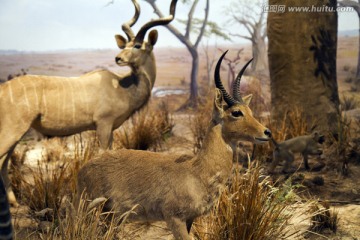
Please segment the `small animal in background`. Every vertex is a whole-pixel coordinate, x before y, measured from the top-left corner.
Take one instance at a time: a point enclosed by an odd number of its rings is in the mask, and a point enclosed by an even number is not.
[[[281,160],[284,160],[285,162],[282,172],[288,173],[292,163],[294,160],[294,154],[298,153],[302,154],[304,163],[306,170],[310,170],[308,162],[308,156],[311,155],[319,156],[323,153],[321,144],[325,141],[325,137],[317,132],[314,132],[313,134],[295,137],[291,139],[286,140],[280,143],[277,143],[274,138],[270,138],[275,146],[273,154],[273,160],[268,173],[274,173],[275,168],[279,164]]]

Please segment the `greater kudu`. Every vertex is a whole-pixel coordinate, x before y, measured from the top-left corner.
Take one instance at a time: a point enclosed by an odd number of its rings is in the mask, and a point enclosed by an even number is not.
[[[136,111],[144,105],[150,97],[156,76],[156,67],[154,55],[152,51],[157,40],[158,34],[156,30],[149,32],[148,41],[144,41],[145,34],[150,28],[160,25],[165,25],[172,21],[174,17],[177,0],[172,0],[170,7],[170,16],[153,20],[143,25],[135,36],[131,28],[135,24],[140,14],[140,8],[136,0],[132,0],[135,6],[135,16],[121,27],[126,34],[128,41],[120,35],[115,36],[117,44],[122,51],[114,58],[119,66],[130,66],[131,72],[121,75],[105,70],[94,71],[76,78],[27,75],[19,77],[0,85],[0,156],[3,160],[1,168],[1,174],[8,189],[10,202],[16,205],[16,200],[11,190],[7,171],[9,158],[17,143],[30,127],[48,136],[65,136],[81,132],[85,130],[96,130],[102,149],[111,147],[112,137],[112,131],[117,128]]]
[[[77,203],[83,193],[93,199],[101,197],[108,199],[105,205],[105,209],[111,209],[120,214],[131,209],[137,204],[136,214],[132,215],[133,220],[150,221],[165,221],[176,239],[190,239],[188,233],[195,218],[208,212],[214,204],[231,173],[233,158],[233,151],[238,141],[243,140],[259,143],[267,142],[270,138],[271,132],[256,120],[248,106],[251,97],[242,98],[239,91],[240,79],[248,63],[244,67],[239,73],[234,85],[234,96],[228,95],[221,82],[219,72],[224,53],[218,61],[215,72],[216,94],[211,122],[202,148],[194,158],[179,155],[132,150],[107,151],[96,157],[86,164],[80,171],[78,177],[78,190]]]

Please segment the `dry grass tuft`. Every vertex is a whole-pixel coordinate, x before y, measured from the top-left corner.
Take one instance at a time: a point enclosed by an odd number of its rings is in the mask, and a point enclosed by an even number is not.
[[[287,139],[299,136],[308,134],[309,129],[311,129],[315,126],[315,122],[309,122],[305,116],[304,111],[298,108],[294,108],[294,110],[293,111],[289,111],[284,117],[281,122],[278,123],[277,126],[272,123],[270,123],[273,135],[275,139],[279,141],[283,141]]]
[[[168,107],[165,103],[161,103],[156,110],[150,110],[147,106],[136,113],[127,121],[123,125],[120,130],[115,132],[115,148],[123,147],[127,149],[131,149],[146,150],[150,149],[155,151],[161,148],[162,143],[171,133],[174,125],[173,120],[169,111]],[[120,141],[120,146],[116,144]]]
[[[346,111],[358,108],[360,104],[359,103],[354,97],[355,96],[351,96],[343,95],[341,99],[341,103],[340,103],[342,111]]]
[[[68,156],[61,154],[62,159],[55,162],[47,156],[34,168],[29,167],[13,166],[12,186],[17,196],[19,202],[29,206],[31,216],[39,221],[39,230],[35,233],[40,236],[40,239],[98,239],[95,235],[91,238],[85,236],[92,236],[90,224],[84,224],[83,231],[87,231],[88,235],[86,235],[82,238],[71,238],[68,232],[73,233],[77,228],[75,220],[72,223],[72,218],[66,210],[67,203],[71,201],[76,193],[76,179],[78,172],[82,165],[86,163],[95,153],[96,147],[92,146],[95,141],[89,141],[84,145],[78,142],[75,143],[74,155]],[[87,220],[76,219],[83,225],[82,221],[88,221],[93,220],[97,215],[86,214]],[[15,231],[20,233],[22,230],[15,227]],[[55,152],[61,153],[61,149],[55,149]],[[34,233],[29,233],[29,238]],[[24,155],[24,153],[18,155]],[[51,154],[50,156],[56,156]],[[111,237],[108,239],[114,239]]]
[[[329,137],[331,143],[329,155],[333,157],[339,161],[329,162],[329,167],[332,168],[338,169],[338,164],[341,163],[341,171],[343,175],[348,175],[348,158],[351,147],[351,121],[347,118],[345,114],[339,114],[338,119],[337,127],[335,133],[329,133],[328,139]]]
[[[232,240],[249,239],[285,239],[287,234],[286,226],[290,215],[285,213],[288,201],[284,196],[284,192],[272,186],[268,179],[261,175],[259,166],[253,164],[243,176],[237,168],[232,180],[231,184],[226,187],[215,207],[209,215],[198,220],[195,226],[195,233],[196,239],[209,240],[217,240],[228,239]]]
[[[126,221],[126,218],[133,212],[130,211],[117,218],[113,212],[104,212],[103,210],[105,202],[103,202],[94,207],[90,207],[91,202],[87,201],[82,195],[79,205],[76,210],[71,202],[67,202],[65,218],[58,218],[59,222],[54,228],[53,231],[47,234],[47,238],[58,239],[104,239],[108,240],[113,239],[120,239],[118,235],[123,229],[123,226]]]
[[[27,205],[34,211],[40,211],[47,208],[54,210],[54,214],[57,214],[61,207],[63,200],[67,198],[72,198],[71,194],[76,191],[76,180],[77,174],[81,166],[85,163],[95,154],[93,145],[89,143],[85,148],[80,147],[80,143],[75,143],[75,152],[74,156],[67,158],[61,153],[63,150],[59,148],[54,150],[57,157],[62,156],[61,159],[56,159],[55,164],[53,160],[48,158],[49,156],[45,156],[45,161],[38,162],[37,168],[25,167],[21,168],[19,164],[12,166],[13,173],[12,182],[13,189],[17,193],[19,200]],[[54,157],[54,154],[49,155]],[[24,155],[25,153],[20,154]]]
[[[330,210],[330,206],[328,202],[323,202],[319,204],[313,204],[310,209],[311,213],[311,222],[310,231],[314,231],[315,232],[320,233],[325,229],[329,229],[336,233],[339,220],[338,213],[336,210]]]
[[[22,178],[19,191],[20,197],[21,202],[26,203],[32,210],[36,211],[40,211],[44,209],[49,208],[58,211],[60,208],[62,200],[64,196],[68,195],[68,189],[63,187],[69,185],[70,177],[67,170],[69,164],[57,164],[52,168],[46,165],[45,167],[39,164],[37,168],[33,169],[29,168],[30,174],[32,178],[26,179]]]

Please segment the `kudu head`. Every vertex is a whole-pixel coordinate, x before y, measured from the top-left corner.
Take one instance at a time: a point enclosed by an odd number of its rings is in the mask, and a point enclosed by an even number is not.
[[[144,40],[146,33],[150,28],[161,25],[165,25],[169,23],[174,19],[177,0],[172,0],[170,7],[170,15],[159,19],[153,20],[143,25],[136,35],[133,32],[131,28],[136,22],[138,20],[140,13],[140,7],[136,0],[132,0],[135,7],[135,14],[133,18],[127,22],[122,25],[122,29],[125,33],[127,35],[127,39],[120,35],[115,35],[115,37],[118,47],[123,50],[117,55],[115,59],[116,63],[120,66],[134,66],[134,67],[142,65],[147,60],[148,56],[153,56],[152,51],[153,47],[157,41],[158,35],[157,30],[153,30],[149,33],[147,42]]]
[[[237,76],[235,81],[233,83],[233,93],[231,96],[225,89],[220,78],[220,69],[221,63],[227,51],[221,56],[217,63],[214,76],[216,88],[216,94],[214,104],[213,120],[222,124],[224,139],[228,142],[235,144],[241,140],[250,141],[259,144],[269,141],[271,137],[271,131],[258,122],[253,116],[249,104],[253,95],[241,97],[240,92],[240,80],[246,68],[252,60],[246,63]]]

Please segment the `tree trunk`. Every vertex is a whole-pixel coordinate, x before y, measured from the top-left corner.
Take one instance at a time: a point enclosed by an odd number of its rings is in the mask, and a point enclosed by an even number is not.
[[[358,60],[357,65],[356,80],[357,83],[360,84],[360,12],[357,12],[359,20],[359,26],[358,41]],[[360,0],[359,0],[359,2],[360,4]]]
[[[267,57],[266,45],[264,40],[265,39],[260,36],[258,37],[252,41],[252,47],[253,59],[254,57],[251,68],[253,72],[254,71],[257,71],[262,72],[267,70],[267,65],[266,61]]]
[[[252,71],[263,72],[267,70],[267,54],[265,40],[265,36],[267,36],[262,33],[263,26],[262,28],[262,21],[260,21],[260,22],[254,25],[253,33],[251,38],[252,44],[253,61],[251,67]]]
[[[198,53],[196,49],[192,49],[190,52],[192,56],[192,64],[191,75],[190,92],[189,107],[193,107],[195,108],[197,107],[198,95],[198,86],[197,81],[199,64],[199,60]]]
[[[309,122],[315,120],[317,123],[317,129],[336,131],[337,118],[339,114],[339,103],[338,88],[336,78],[336,58],[337,36],[337,12],[288,12],[289,7],[295,6],[312,8],[312,6],[320,8],[326,6],[336,8],[337,0],[309,0],[305,1],[283,0],[269,0],[269,6],[274,6],[285,5],[287,10],[283,13],[277,12],[269,12],[267,25],[268,27],[268,48],[269,66],[271,82],[271,102],[272,100],[271,112],[272,118],[278,120],[283,119],[288,112],[298,108],[303,111],[305,117]]]

